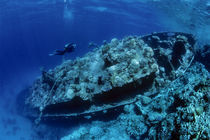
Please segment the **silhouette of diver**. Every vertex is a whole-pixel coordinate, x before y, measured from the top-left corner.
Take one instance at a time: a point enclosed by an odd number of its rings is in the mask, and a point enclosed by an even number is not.
[[[70,44],[66,44],[64,48],[64,50],[56,50],[51,54],[49,54],[49,56],[60,55],[64,55],[65,53],[69,53],[74,52],[74,51],[76,48],[76,44],[74,43],[68,43]]]

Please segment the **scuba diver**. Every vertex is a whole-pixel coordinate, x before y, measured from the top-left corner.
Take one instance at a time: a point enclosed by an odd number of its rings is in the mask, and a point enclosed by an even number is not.
[[[69,53],[74,52],[74,51],[76,48],[76,44],[74,43],[68,43],[70,44],[66,44],[64,48],[64,50],[56,50],[51,54],[49,54],[49,56],[60,55],[64,55],[65,53]]]

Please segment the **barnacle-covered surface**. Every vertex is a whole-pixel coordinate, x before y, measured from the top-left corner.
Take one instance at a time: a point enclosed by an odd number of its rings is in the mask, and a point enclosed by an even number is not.
[[[105,44],[84,56],[73,61],[67,61],[54,69],[47,72],[43,71],[42,77],[39,78],[33,85],[30,96],[26,99],[26,104],[31,107],[40,111],[43,116],[75,116],[108,110],[136,102],[138,99],[137,95],[141,94],[145,94],[148,96],[156,96],[161,88],[164,87],[176,79],[183,75],[194,59],[193,46],[195,42],[193,38],[190,34],[178,33],[153,33],[155,34],[140,37],[134,36],[130,36],[120,40],[116,39],[112,39],[110,43]]]

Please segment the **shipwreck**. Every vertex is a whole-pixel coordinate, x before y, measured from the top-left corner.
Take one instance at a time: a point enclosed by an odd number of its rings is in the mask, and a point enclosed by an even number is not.
[[[66,117],[89,116],[97,115],[97,113],[104,113],[115,110],[119,108],[137,101],[139,95],[145,95],[149,97],[153,97],[157,95],[162,87],[165,87],[184,74],[194,59],[194,48],[195,40],[191,34],[176,32],[165,32],[161,33],[155,33],[143,36],[128,36],[121,40],[113,38],[110,43],[105,43],[100,47],[95,49],[84,56],[75,60],[68,60],[51,70],[42,72],[42,76],[35,81],[30,90],[25,102],[27,107],[31,110],[35,110],[37,118],[41,119],[41,117]],[[32,115],[31,112],[26,115]]]

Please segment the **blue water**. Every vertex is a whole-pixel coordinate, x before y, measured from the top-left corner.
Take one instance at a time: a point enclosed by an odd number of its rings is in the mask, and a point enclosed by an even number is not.
[[[192,29],[200,34],[204,31],[208,33],[208,22],[203,21],[202,24],[195,22],[195,27],[189,27],[188,19],[180,21],[179,17],[187,15],[174,15],[167,6],[168,2],[162,2],[156,3],[151,0],[147,2],[140,2],[137,0],[126,1],[114,0],[112,1],[102,0],[37,0],[1,0],[0,3],[0,87],[0,140],[7,139],[23,139],[27,140],[36,135],[36,132],[34,132],[32,123],[27,119],[16,114],[18,111],[15,106],[16,95],[23,89],[31,85],[36,78],[40,75],[40,68],[43,67],[47,70],[61,63],[63,58],[59,56],[50,57],[47,55],[57,49],[62,49],[66,43],[73,42],[77,44],[77,48],[75,52],[65,56],[65,59],[74,59],[83,55],[93,48],[88,48],[88,42],[93,42],[101,45],[104,39],[108,41],[115,37],[120,39],[129,35],[142,35],[154,32],[167,31],[189,31]],[[203,16],[209,16],[209,11],[203,11]],[[177,6],[182,6],[181,0],[179,0]],[[202,3],[207,7],[208,1]],[[199,28],[202,26],[206,27],[203,29]]]

